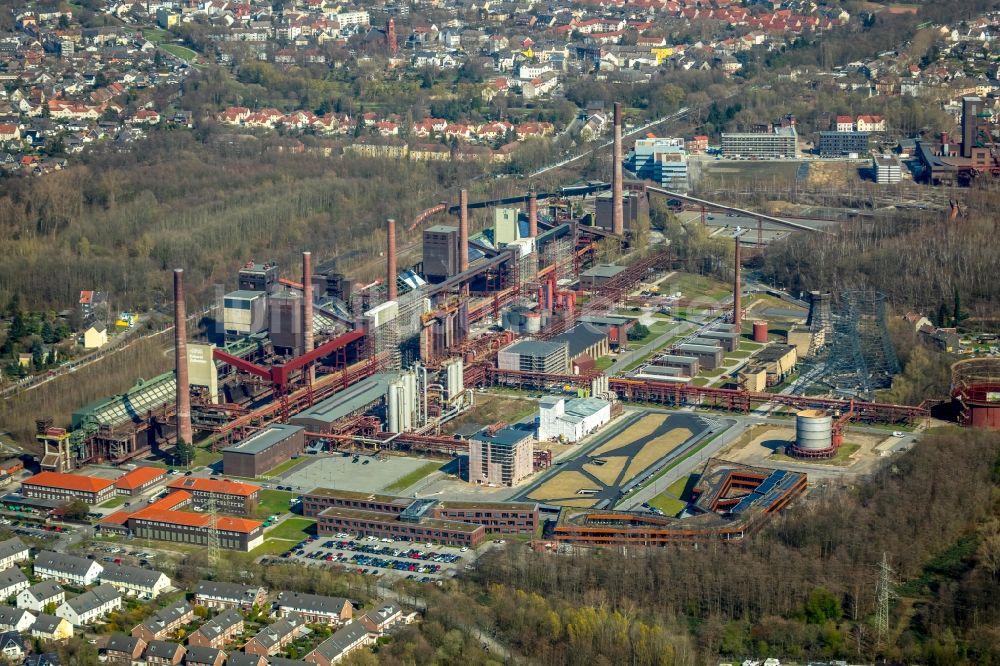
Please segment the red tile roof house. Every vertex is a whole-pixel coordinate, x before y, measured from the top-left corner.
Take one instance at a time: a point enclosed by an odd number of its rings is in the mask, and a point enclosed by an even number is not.
[[[166,480],[167,476],[165,470],[152,467],[139,467],[118,478],[115,482],[116,494],[124,496],[134,496],[142,494],[147,490]]]

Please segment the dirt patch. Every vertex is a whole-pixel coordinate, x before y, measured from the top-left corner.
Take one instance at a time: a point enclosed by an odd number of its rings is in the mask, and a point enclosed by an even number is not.
[[[615,483],[628,461],[628,457],[612,457],[601,459],[607,461],[602,465],[591,462],[585,465],[585,470],[605,484],[609,486]]]

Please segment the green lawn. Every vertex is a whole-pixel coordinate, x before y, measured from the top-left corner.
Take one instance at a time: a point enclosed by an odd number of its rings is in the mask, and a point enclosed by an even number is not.
[[[160,44],[168,36],[168,32],[165,30],[157,28],[143,30],[143,37],[154,44]]]
[[[192,467],[209,466],[222,460],[223,455],[219,452],[214,452],[204,448],[197,448]]]
[[[602,371],[606,370],[613,364],[614,360],[611,356],[604,356],[599,358],[595,362],[595,369]]]
[[[441,462],[429,462],[398,479],[393,483],[385,487],[385,491],[391,493],[402,491],[441,468]]]
[[[729,294],[730,289],[728,284],[708,277],[689,273],[678,273],[661,283],[661,292],[670,293],[678,291],[682,292],[683,297],[689,299],[706,298],[710,300],[720,300]]]
[[[655,497],[648,502],[649,505],[661,510],[668,516],[674,517],[687,506],[683,501],[664,493]]]
[[[101,508],[113,508],[118,507],[122,505],[127,501],[128,501],[128,497],[122,496],[117,496],[107,501],[100,505]]]
[[[265,518],[270,515],[275,514],[280,515],[289,511],[289,501],[298,495],[290,492],[265,489],[260,491],[259,501],[254,513],[255,516]]]
[[[711,370],[708,370],[701,372],[701,375],[705,377],[714,378],[719,377],[727,371],[727,367],[718,367]]]
[[[686,499],[686,493],[688,485],[696,474],[691,474],[677,480],[667,488],[667,492],[674,497],[681,498],[682,500]]]
[[[273,555],[281,555],[299,542],[293,541],[281,539],[272,539],[268,538],[260,546],[250,551],[250,555],[254,556]]]
[[[708,378],[702,377],[697,377],[691,380],[691,385],[696,386],[702,387],[708,385],[710,381]]]
[[[301,464],[305,463],[307,459],[301,457],[297,459],[290,459],[282,463],[270,470],[262,476],[266,478],[272,478],[280,475]]]
[[[267,538],[297,542],[315,534],[315,521],[303,518],[290,518],[280,523],[266,532]]]
[[[194,51],[185,47],[175,44],[161,44],[160,47],[166,51],[186,61],[191,61],[197,57],[197,53]]]

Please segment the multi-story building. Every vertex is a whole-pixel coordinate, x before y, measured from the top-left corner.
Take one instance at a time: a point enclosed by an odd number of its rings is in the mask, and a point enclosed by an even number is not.
[[[669,190],[683,193],[689,189],[687,155],[684,138],[647,138],[636,140],[634,148],[626,158],[627,168],[640,178],[654,181]]]
[[[865,132],[853,131],[849,132],[819,132],[818,150],[821,157],[834,157],[855,154],[859,155],[869,153],[869,134]]]
[[[30,555],[30,548],[17,537],[6,540],[0,543],[0,569],[5,569],[28,560]]]
[[[239,515],[250,515],[256,506],[261,488],[256,485],[233,481],[226,479],[219,480],[196,477],[182,477],[169,482],[168,487],[175,490],[183,490],[191,494],[193,503],[197,507],[205,509],[210,497],[214,499],[215,510],[221,513],[227,513]]]
[[[582,398],[567,400],[561,397],[550,396],[542,398],[539,402],[540,409],[538,437],[539,441],[550,440],[558,440],[573,443],[579,441],[611,420],[611,403],[597,398]]]
[[[771,132],[725,133],[721,133],[721,144],[722,154],[727,157],[758,158],[793,158],[799,156],[797,131],[793,125],[788,127],[774,127]]]
[[[170,587],[171,583],[170,578],[161,572],[144,568],[117,564],[106,564],[99,577],[100,581],[111,585],[127,596],[143,599],[152,599],[158,596]]]
[[[132,515],[128,520],[129,529],[134,537],[181,543],[207,546],[209,542],[209,533],[213,525],[217,535],[220,548],[248,552],[263,543],[263,523],[253,520],[223,516],[212,517],[211,515],[191,513],[184,511],[156,511],[145,510]]]
[[[290,614],[263,628],[243,646],[243,652],[250,654],[257,654],[265,656],[271,656],[284,651],[288,645],[305,631],[305,622],[301,616]]]
[[[312,624],[331,624],[338,625],[350,621],[353,615],[353,607],[348,599],[285,591],[279,594],[275,603],[277,616],[281,618],[298,615],[306,622]]]
[[[95,583],[103,569],[101,564],[91,559],[48,551],[41,551],[36,555],[33,565],[34,576],[44,579],[53,579],[63,583],[69,583],[82,587],[86,587]]]
[[[217,609],[236,608],[248,611],[255,605],[262,605],[266,599],[266,592],[265,588],[218,581],[212,581],[202,580],[197,585],[194,592],[194,603],[209,608]]]
[[[223,450],[223,468],[225,474],[247,478],[254,478],[272,469],[279,464],[303,452],[305,446],[304,427],[287,424],[275,424]]]
[[[267,303],[266,292],[240,289],[226,294],[223,300],[223,319],[225,334],[230,339],[237,338],[261,332],[267,328]]]
[[[30,582],[19,567],[11,567],[0,572],[0,598],[5,599],[16,595],[30,586]]]
[[[116,494],[124,496],[136,496],[142,494],[166,480],[166,470],[153,467],[138,467],[115,480]]]
[[[240,268],[238,275],[238,286],[239,290],[270,293],[279,285],[279,265],[274,262],[267,262],[260,264],[250,261]]]
[[[538,523],[538,508],[536,504],[523,502],[439,502],[435,500],[414,500],[409,498],[318,488],[307,494],[303,499],[304,515],[318,517],[317,527],[319,535],[328,535],[346,531],[386,538],[404,538],[416,541],[427,541],[459,546],[476,546],[483,542],[488,534],[535,534]]]
[[[55,611],[56,616],[64,618],[75,626],[91,624],[102,618],[108,613],[121,607],[123,596],[111,585],[101,584],[86,592],[63,602]]]
[[[48,604],[55,604],[57,608],[65,599],[65,593],[61,586],[53,580],[45,580],[28,587],[19,592],[16,599],[16,607],[36,612],[42,612]]]
[[[93,477],[48,471],[43,471],[26,480],[22,484],[22,494],[29,498],[63,501],[81,500],[91,505],[100,504],[112,498],[115,493],[115,482],[111,480]]]
[[[231,641],[244,630],[244,619],[241,613],[234,609],[227,609],[204,624],[196,631],[189,635],[187,641],[189,645],[220,649],[227,643]]]
[[[472,436],[469,440],[469,483],[493,486],[515,486],[533,473],[533,438],[531,432],[510,427],[506,427],[495,432],[483,431]]]
[[[182,600],[174,603],[158,611],[152,616],[134,627],[131,632],[132,637],[140,638],[147,642],[154,640],[161,640],[176,632],[176,630],[193,621],[194,617],[194,611],[190,604]]]

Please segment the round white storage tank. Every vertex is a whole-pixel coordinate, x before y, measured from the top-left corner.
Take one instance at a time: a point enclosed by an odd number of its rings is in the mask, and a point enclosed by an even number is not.
[[[826,411],[814,409],[800,410],[796,415],[796,447],[804,452],[828,450],[832,448],[832,414]]]

